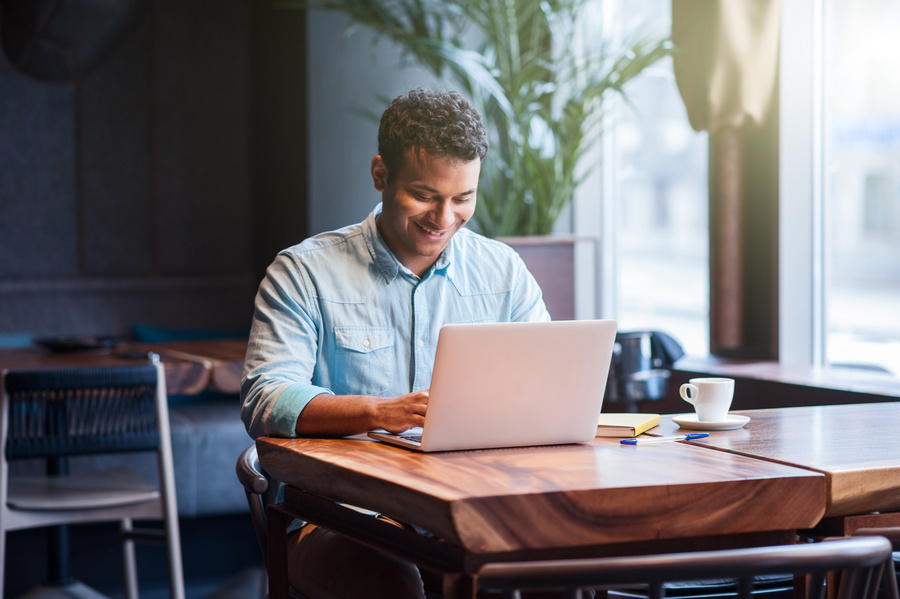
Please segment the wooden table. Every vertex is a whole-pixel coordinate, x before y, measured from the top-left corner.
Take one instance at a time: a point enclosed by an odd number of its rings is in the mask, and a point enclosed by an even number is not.
[[[133,351],[152,351],[160,355],[166,365],[169,362],[189,362],[202,365],[207,378],[198,380],[192,390],[198,386],[200,390],[210,388],[226,393],[239,393],[243,366],[247,345],[247,339],[223,339],[221,340],[186,341],[159,343],[129,343],[125,347]]]
[[[739,411],[733,413],[747,415],[752,419],[741,430],[712,432],[709,438],[690,442],[696,445],[782,464],[787,464],[825,474],[827,501],[824,520],[817,529],[824,534],[850,535],[856,528],[876,526],[900,526],[900,442],[897,435],[900,430],[900,402],[821,406]],[[660,426],[652,430],[651,434],[668,435],[684,433],[669,417],[664,417]]]
[[[474,573],[485,561],[607,555],[792,542],[797,530],[814,526],[826,509],[825,477],[821,473],[681,443],[623,447],[616,439],[597,439],[589,444],[546,447],[421,454],[362,439],[262,439],[257,440],[260,462],[272,476],[287,483],[284,505],[269,512],[270,598],[286,597],[284,525],[291,517],[303,518],[393,553],[415,563],[444,573],[444,597],[473,597]],[[335,504],[335,500],[370,509],[431,531],[441,540],[429,539]]]
[[[244,338],[226,340],[188,341],[161,343],[124,343],[112,349],[82,352],[51,352],[38,347],[0,350],[0,369],[40,369],[118,366],[141,363],[149,351],[159,354],[165,367],[167,391],[170,395],[193,395],[210,388],[227,393],[237,393],[240,389],[240,379],[247,342]]]

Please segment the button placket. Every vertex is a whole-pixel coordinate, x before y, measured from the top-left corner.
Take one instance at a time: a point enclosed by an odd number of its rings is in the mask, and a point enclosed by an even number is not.
[[[422,288],[423,280],[415,288],[413,294],[413,307],[414,319],[413,336],[414,346],[413,351],[414,375],[412,383],[412,390],[418,390],[426,388],[430,382],[425,380],[425,373],[429,372],[426,362],[428,358],[425,348],[425,337],[429,323],[427,295]]]

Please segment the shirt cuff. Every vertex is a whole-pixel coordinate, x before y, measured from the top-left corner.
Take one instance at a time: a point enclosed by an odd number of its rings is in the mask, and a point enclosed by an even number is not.
[[[279,396],[273,407],[270,422],[273,435],[287,437],[296,437],[296,425],[300,414],[309,402],[315,397],[322,394],[335,395],[331,390],[317,386],[297,384],[289,386]]]

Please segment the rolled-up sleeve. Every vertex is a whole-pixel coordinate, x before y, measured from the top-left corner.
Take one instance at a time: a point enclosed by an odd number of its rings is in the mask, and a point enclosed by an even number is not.
[[[282,253],[269,268],[256,296],[254,314],[242,378],[241,395],[242,403],[241,416],[251,438],[263,436],[294,437],[297,420],[305,407],[314,397],[323,393],[332,394],[331,390],[311,384],[317,358],[320,320],[316,303],[311,292],[311,285],[303,267],[294,256]]]
[[[542,291],[539,285],[520,258],[517,258],[513,287],[513,305],[511,321],[522,321],[535,322],[550,321],[551,317],[543,299]]]

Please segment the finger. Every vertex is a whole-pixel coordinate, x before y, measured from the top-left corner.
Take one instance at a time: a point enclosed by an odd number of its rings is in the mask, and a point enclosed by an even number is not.
[[[430,390],[426,389],[427,390],[421,390],[410,394],[410,397],[418,401],[424,401],[426,404],[430,396]]]

